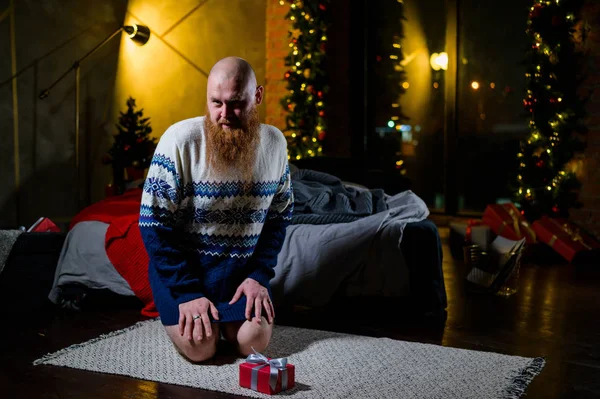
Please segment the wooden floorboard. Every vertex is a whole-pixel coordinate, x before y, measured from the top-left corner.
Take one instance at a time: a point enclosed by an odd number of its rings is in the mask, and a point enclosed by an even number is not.
[[[444,345],[445,346],[531,357],[544,356],[548,362],[542,373],[532,381],[527,392],[527,398],[600,398],[600,266],[581,269],[565,264],[538,265],[533,258],[521,267],[519,292],[508,298],[466,292],[464,280],[466,270],[463,262],[453,260],[448,247],[447,228],[440,228],[444,245],[444,269],[448,300],[448,310],[446,320],[407,321],[398,313],[396,323],[374,324],[363,314],[352,317],[311,312],[300,308],[280,319],[285,324]],[[30,315],[4,315],[0,332],[0,398],[230,398],[235,396],[220,393],[52,366],[33,366],[32,362],[43,355],[127,326],[144,319],[135,308],[87,311],[82,312],[42,312]]]

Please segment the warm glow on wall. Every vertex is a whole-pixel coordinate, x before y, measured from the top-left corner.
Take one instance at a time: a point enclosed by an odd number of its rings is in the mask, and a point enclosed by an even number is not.
[[[161,136],[169,126],[181,120],[202,115],[205,113],[207,76],[213,64],[221,58],[232,55],[239,56],[249,61],[255,70],[259,82],[264,84],[265,66],[264,29],[266,21],[265,9],[244,0],[238,0],[199,2],[195,0],[129,0],[124,25],[136,23],[147,25],[152,32],[151,40],[142,47],[135,45],[125,34],[122,38],[115,84],[115,89],[111,121],[117,121],[119,109],[129,96],[133,97],[146,116],[150,117],[155,138]],[[215,41],[214,32],[227,31],[227,35]],[[263,105],[259,109],[261,120],[265,119]],[[238,37],[244,37],[244,41],[238,41]]]

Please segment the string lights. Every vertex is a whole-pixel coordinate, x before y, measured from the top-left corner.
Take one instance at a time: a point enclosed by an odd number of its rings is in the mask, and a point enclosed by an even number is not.
[[[320,155],[322,151],[322,142],[327,134],[326,115],[326,97],[328,90],[327,79],[325,67],[327,44],[327,32],[329,25],[329,0],[281,0],[280,5],[284,6],[288,3],[290,8],[286,16],[290,22],[291,28],[288,34],[289,40],[289,53],[285,58],[285,64],[289,69],[285,72],[284,77],[288,94],[280,101],[287,113],[285,135],[288,142],[288,159],[295,160]]]
[[[529,14],[527,32],[533,42],[527,56],[528,67],[525,74],[526,82],[526,91],[523,103],[529,119],[529,132],[527,137],[521,141],[520,150],[517,156],[518,169],[516,182],[515,199],[521,205],[522,211],[528,219],[533,220],[543,215],[558,216],[568,216],[568,209],[577,205],[577,189],[580,185],[576,175],[569,170],[569,163],[584,147],[582,141],[577,137],[577,133],[586,133],[581,123],[584,114],[583,105],[577,94],[578,73],[580,56],[575,50],[572,33],[577,22],[576,13],[581,7],[581,0],[535,0]]]

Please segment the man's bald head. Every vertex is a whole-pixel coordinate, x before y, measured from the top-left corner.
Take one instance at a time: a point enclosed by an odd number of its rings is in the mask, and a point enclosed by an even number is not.
[[[249,63],[244,59],[237,57],[227,57],[218,61],[212,68],[209,74],[209,82],[214,81],[234,81],[241,87],[246,86],[249,90],[253,91],[256,89],[257,83],[255,72]]]

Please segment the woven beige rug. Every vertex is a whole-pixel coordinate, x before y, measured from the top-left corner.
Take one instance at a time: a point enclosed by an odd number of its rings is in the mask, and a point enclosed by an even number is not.
[[[270,357],[288,357],[288,361],[296,366],[296,387],[279,395],[301,398],[475,398],[517,398],[521,396],[532,379],[540,373],[545,363],[542,358],[528,358],[394,340],[386,338],[376,338],[280,326],[276,326],[271,344],[264,354]],[[221,365],[194,365],[187,362],[176,353],[158,319],[139,323],[129,328],[111,333],[81,344],[74,345],[34,361],[36,365],[54,365],[127,376],[135,378],[254,397],[271,397],[238,386],[238,366],[244,359]]]

